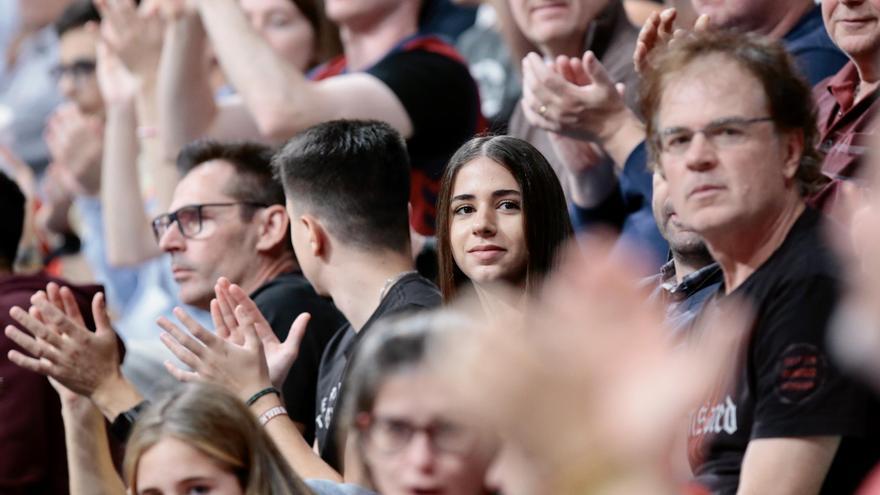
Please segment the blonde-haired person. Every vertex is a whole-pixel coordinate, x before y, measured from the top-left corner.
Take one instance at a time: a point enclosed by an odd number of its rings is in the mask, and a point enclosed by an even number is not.
[[[151,494],[188,493],[194,490],[199,493],[260,495],[264,494],[287,495],[311,494],[311,492],[285,461],[256,418],[241,401],[218,386],[206,384],[190,384],[179,388],[151,407],[137,421],[128,442],[123,469],[125,482],[132,494]]]

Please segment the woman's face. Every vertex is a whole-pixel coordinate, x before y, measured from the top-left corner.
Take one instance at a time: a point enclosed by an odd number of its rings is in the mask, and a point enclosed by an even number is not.
[[[528,264],[528,252],[525,235],[522,191],[514,177],[506,168],[488,157],[478,157],[460,168],[455,178],[450,205],[450,237],[451,251],[456,265],[475,285],[501,280],[518,285],[524,280]]]
[[[384,495],[412,495],[417,494],[444,495],[474,495],[484,493],[484,478],[494,452],[494,442],[480,435],[477,430],[456,420],[443,382],[423,371],[400,372],[386,380],[380,388],[363,434],[365,462],[369,468],[378,492]]]
[[[172,437],[165,437],[144,452],[137,463],[137,495],[190,495],[194,494],[229,495],[243,495],[243,491],[236,476],[231,472],[221,468],[209,457],[185,442]]]
[[[292,0],[240,0],[241,7],[245,12],[254,28],[271,46],[282,58],[300,70],[304,70],[308,68],[314,57],[316,46],[316,33],[306,18]]]

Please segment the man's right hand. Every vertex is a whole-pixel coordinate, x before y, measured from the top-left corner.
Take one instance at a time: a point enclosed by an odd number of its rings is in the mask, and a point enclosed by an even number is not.
[[[8,352],[8,359],[16,365],[51,378],[72,391],[90,398],[108,419],[112,420],[120,413],[141,402],[142,398],[133,385],[124,378],[121,372],[118,338],[110,323],[103,292],[96,294],[92,301],[92,311],[97,330],[93,332],[86,328],[74,295],[69,288],[50,283],[45,291],[38,291],[31,299],[32,306],[26,311],[18,307],[11,308],[10,314],[28,333],[10,325],[5,328],[5,335],[25,350],[29,355],[13,350]]]

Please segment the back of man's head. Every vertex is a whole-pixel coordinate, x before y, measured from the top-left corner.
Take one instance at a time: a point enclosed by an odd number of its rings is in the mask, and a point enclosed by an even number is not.
[[[68,31],[80,28],[91,22],[99,23],[101,19],[100,14],[91,0],[74,0],[62,13],[56,20],[54,24],[55,29],[59,37],[63,35]]]
[[[314,215],[321,220],[332,235],[342,243],[366,250],[385,249],[400,252],[407,250],[409,245],[408,201],[410,194],[410,175],[409,160],[404,139],[388,124],[376,121],[339,120],[320,124],[304,131],[288,142],[273,160],[273,166],[295,211]]]
[[[5,217],[0,224],[0,269],[11,270],[17,255],[18,246],[22,236],[25,217],[25,197],[16,183],[4,173],[0,172],[0,209]]]

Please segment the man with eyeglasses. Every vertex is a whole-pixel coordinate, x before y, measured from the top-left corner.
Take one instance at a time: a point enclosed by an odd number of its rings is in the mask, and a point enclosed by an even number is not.
[[[319,297],[300,271],[290,240],[288,216],[284,208],[284,195],[281,185],[272,176],[270,165],[272,149],[253,143],[220,143],[212,141],[197,141],[185,147],[177,159],[182,177],[174,193],[169,212],[154,218],[152,225],[159,247],[170,256],[171,268],[181,302],[208,310],[215,295],[215,285],[222,276],[238,286],[251,296],[279,339],[284,340],[295,318],[302,312],[310,312],[311,318],[299,355],[290,372],[282,390],[289,413],[310,442],[314,434],[314,413],[318,367],[324,348],[334,332],[346,322],[329,300]]]
[[[876,434],[869,426],[870,394],[842,374],[825,350],[825,330],[841,291],[838,264],[822,234],[819,214],[805,206],[805,197],[823,183],[819,168],[822,159],[813,146],[816,130],[810,90],[797,75],[782,46],[766,40],[730,34],[701,34],[675,45],[657,59],[655,69],[646,74],[643,98],[651,158],[668,184],[670,198],[680,221],[702,237],[724,274],[721,286],[704,310],[736,311],[731,301],[745,301],[754,315],[750,335],[726,386],[720,386],[691,414],[687,453],[698,482],[715,493],[851,493],[877,459]],[[699,318],[690,339],[712,329],[701,327]]]

